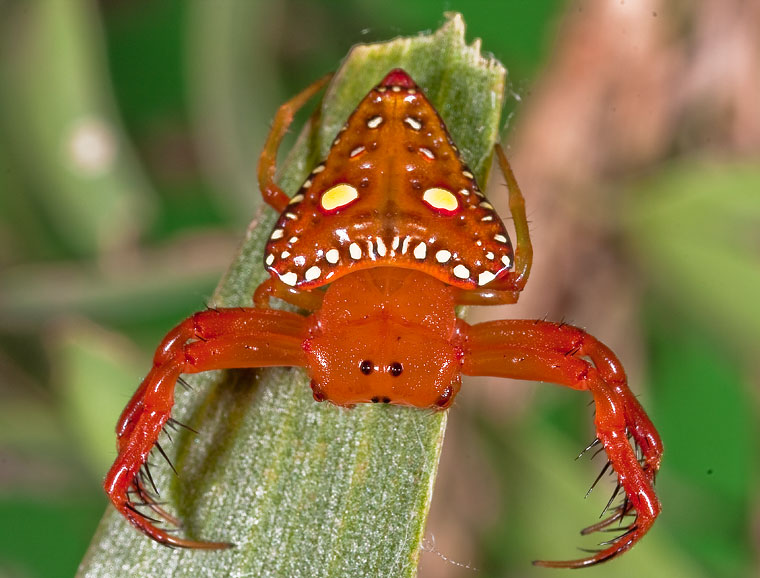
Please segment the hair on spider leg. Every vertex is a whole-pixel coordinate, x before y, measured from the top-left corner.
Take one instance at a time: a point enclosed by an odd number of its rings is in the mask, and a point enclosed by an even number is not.
[[[610,540],[599,543],[599,546],[608,546],[616,544],[626,537],[635,532],[639,527],[635,524],[628,527],[626,531],[614,538]],[[616,531],[620,531],[618,528]]]
[[[141,507],[146,506],[152,508],[159,507],[164,505],[168,505],[168,502],[164,501],[160,502],[150,501],[143,501],[141,502],[131,501],[132,504],[137,507]]]
[[[127,494],[130,500],[134,503],[136,498],[143,501],[148,502],[159,503],[155,500],[159,497],[153,495],[151,492],[142,486],[142,482],[135,482],[132,487],[134,488],[127,491]]]
[[[600,519],[604,517],[605,514],[608,510],[617,496],[619,492],[622,487],[622,485],[618,482],[611,496],[606,505],[602,511],[599,517]]]
[[[622,528],[622,523],[623,519],[630,516],[634,517],[633,523],[638,519],[638,514],[630,504],[627,499],[627,495],[624,495],[623,501],[618,505],[610,509],[612,513],[609,517],[585,528],[581,530],[581,535],[588,535],[597,532],[620,532]],[[612,528],[608,527],[618,520],[619,526]]]
[[[628,499],[627,493],[624,497],[623,504],[621,504],[621,512],[623,516],[627,515],[628,512],[634,508],[630,505],[629,497]]]
[[[580,459],[580,458],[597,445],[601,443],[601,441],[597,436],[593,441],[588,444],[578,455],[575,459],[576,460]]]
[[[134,498],[130,498],[129,502],[134,506],[147,507],[160,516],[168,524],[178,527],[182,527],[182,521],[169,513],[162,507],[168,504],[168,502],[159,502],[152,496],[150,492],[140,485],[140,481],[134,484],[135,490],[127,493],[137,495],[142,501],[138,502]]]
[[[177,378],[177,382],[187,391],[194,392],[195,390],[185,379],[180,376],[180,377]]]
[[[195,434],[199,434],[199,432],[191,427],[171,417],[167,420],[166,424],[170,427],[176,431],[177,427],[185,429]]]
[[[157,440],[154,444],[154,445],[159,452],[169,465],[170,467],[177,476],[179,475],[178,472],[166,453],[158,441]]]
[[[131,511],[147,520],[156,524],[162,524],[163,522],[162,520],[151,517],[144,513],[140,511],[129,502],[128,501],[125,505],[127,509],[131,510]]]
[[[603,447],[595,451],[593,455],[591,456],[590,460],[592,460],[593,461],[598,455],[604,451],[605,451],[605,448]]]
[[[610,469],[612,465],[610,461],[608,460],[596,478],[587,492],[584,497],[587,498],[591,493],[594,489],[605,473]]]
[[[581,347],[580,345],[577,346],[567,351],[564,355],[567,357],[574,356],[580,351]]]
[[[607,528],[599,530],[597,530],[601,533],[618,533],[625,528],[616,527],[614,528]],[[635,523],[635,519],[633,522]]]
[[[606,518],[585,528],[581,532],[582,535],[586,535],[598,532],[620,531],[620,527],[609,529],[609,526],[627,515],[622,508],[622,503],[610,508],[611,514]]]
[[[160,497],[160,493],[157,487],[151,474],[150,469],[148,462],[145,462],[138,472],[138,475],[141,479],[144,484],[146,475],[157,497]]]
[[[535,319],[534,322],[535,325],[539,325],[539,324],[548,322],[549,313],[545,313],[543,317],[539,319],[540,318]]]
[[[148,504],[152,511],[159,515],[164,521],[164,523],[171,527],[180,528],[184,527],[182,521],[175,517],[170,514],[159,505],[157,504]]]

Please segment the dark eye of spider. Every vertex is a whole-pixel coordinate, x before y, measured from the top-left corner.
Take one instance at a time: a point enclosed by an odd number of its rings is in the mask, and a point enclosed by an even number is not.
[[[361,362],[360,366],[360,370],[363,374],[367,375],[371,374],[373,370],[373,366],[372,362],[368,360],[365,360]]]
[[[401,363],[397,362],[393,362],[390,366],[390,373],[393,377],[397,377],[402,373],[403,369],[403,367]]]

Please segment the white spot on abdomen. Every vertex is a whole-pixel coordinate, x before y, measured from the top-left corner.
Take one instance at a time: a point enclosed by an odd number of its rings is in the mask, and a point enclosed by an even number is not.
[[[280,280],[284,283],[290,286],[295,286],[297,282],[297,277],[296,273],[292,272],[288,272],[280,276]]]
[[[461,279],[468,279],[470,275],[469,270],[465,266],[460,264],[453,268],[453,274],[457,277]]]
[[[436,252],[435,257],[438,263],[444,263],[448,262],[451,257],[451,253],[449,251],[445,250],[440,250]]]
[[[488,271],[484,271],[479,274],[478,279],[478,284],[481,286],[486,284],[493,280],[497,276],[493,273]]]
[[[315,265],[311,267],[306,271],[304,276],[307,281],[312,281],[320,277],[321,271],[319,267]]]
[[[405,123],[415,130],[420,130],[422,125],[419,121],[412,117],[408,116],[404,118]]]

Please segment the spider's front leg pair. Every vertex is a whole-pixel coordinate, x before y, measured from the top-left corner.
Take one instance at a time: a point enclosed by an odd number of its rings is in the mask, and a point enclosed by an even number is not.
[[[622,488],[626,497],[608,518],[583,530],[583,534],[601,531],[630,514],[635,514],[634,521],[621,529],[621,535],[602,544],[604,548],[587,558],[560,562],[536,561],[541,566],[578,568],[603,562],[631,548],[649,529],[660,511],[660,505],[653,488],[654,479],[659,468],[663,449],[659,435],[643,409],[628,388],[625,373],[620,362],[610,349],[582,330],[568,325],[528,320],[504,320],[471,325],[462,322],[461,332],[465,342],[463,372],[468,375],[491,376],[557,383],[574,389],[591,391],[596,407],[596,439],[591,445],[602,444],[609,462],[605,469],[612,467],[619,478],[615,494]],[[629,436],[642,453],[641,461],[629,440]]]
[[[189,317],[168,334],[155,353],[153,366],[124,410],[117,424],[118,456],[105,478],[104,487],[114,507],[142,532],[162,544],[179,547],[214,549],[230,547],[229,543],[192,541],[174,536],[171,528],[161,528],[156,524],[181,525],[178,520],[166,512],[156,500],[158,492],[151,475],[147,460],[154,447],[163,454],[158,438],[164,427],[182,425],[170,418],[174,400],[174,386],[182,373],[195,373],[216,369],[275,366],[304,366],[305,360],[301,345],[306,332],[305,318],[297,314],[269,309],[251,308],[209,309]]]

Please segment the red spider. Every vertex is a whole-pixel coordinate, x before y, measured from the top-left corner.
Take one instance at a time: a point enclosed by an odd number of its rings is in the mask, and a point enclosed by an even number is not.
[[[291,199],[274,183],[276,150],[296,111],[328,81],[325,77],[279,108],[259,164],[259,182],[265,202],[281,213],[267,244],[265,262],[271,277],[257,288],[252,308],[210,309],[191,316],[171,331],[156,350],[153,366],[122,414],[117,425],[118,455],[103,484],[114,507],[142,532],[163,545],[212,549],[229,547],[227,543],[190,541],[169,534],[138,508],[146,507],[169,523],[178,522],[156,503],[143,468],[156,442],[163,426],[177,423],[170,419],[175,385],[181,374],[228,368],[276,366],[302,366],[310,375],[314,399],[346,407],[369,402],[447,409],[460,389],[461,375],[495,376],[556,383],[578,390],[590,390],[596,406],[596,438],[589,448],[601,443],[625,498],[608,518],[584,530],[584,534],[603,530],[630,515],[634,518],[605,548],[584,559],[559,562],[534,562],[542,566],[578,568],[605,561],[631,548],[651,527],[661,508],[652,486],[661,461],[662,445],[654,426],[628,388],[622,364],[607,347],[577,327],[536,320],[502,320],[471,325],[455,317],[455,305],[515,304],[528,279],[532,256],[523,198],[501,147],[495,144],[496,158],[507,183],[517,242],[514,252],[504,225],[464,164],[442,120],[412,79],[401,69],[392,70],[359,104],[333,143],[327,159],[316,167]],[[270,297],[280,298],[309,312],[307,316],[269,308]]]

